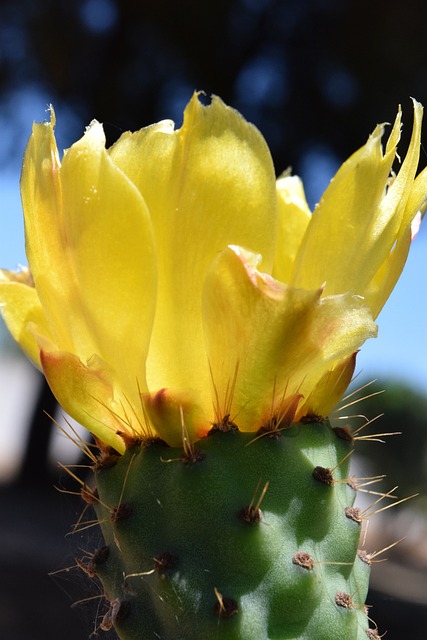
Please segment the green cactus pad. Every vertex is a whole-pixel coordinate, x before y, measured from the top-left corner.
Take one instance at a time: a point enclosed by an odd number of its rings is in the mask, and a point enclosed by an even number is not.
[[[364,606],[368,585],[369,567],[357,554],[361,525],[356,518],[349,517],[356,493],[347,483],[350,443],[338,437],[328,422],[292,425],[288,430],[258,436],[233,430],[226,432],[217,430],[191,447],[176,450],[155,439],[131,448],[113,465],[101,465],[95,474],[100,503],[96,507],[106,545],[92,560],[93,571],[102,581],[110,608],[103,621],[103,628],[114,626],[120,638],[128,640],[353,640],[367,638],[369,625]]]

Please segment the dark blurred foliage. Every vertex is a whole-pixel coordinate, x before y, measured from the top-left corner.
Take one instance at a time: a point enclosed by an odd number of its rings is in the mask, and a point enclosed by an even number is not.
[[[302,174],[310,153],[341,160],[361,145],[378,121],[392,120],[400,102],[410,110],[409,95],[427,103],[427,4],[422,0],[407,0],[404,5],[396,0],[215,0],[155,0],[2,0],[0,7],[0,86],[2,101],[0,117],[7,118],[8,132],[2,143],[3,161],[9,159],[13,148],[22,154],[23,117],[19,117],[22,102],[36,94],[55,104],[60,116],[67,121],[66,143],[81,135],[82,129],[94,117],[105,123],[110,143],[122,129],[135,129],[168,116],[180,121],[182,109],[195,88],[219,95],[261,128],[270,146],[279,173],[290,164]],[[25,114],[28,121],[39,116],[27,106]]]
[[[427,397],[411,388],[408,384],[381,379],[381,384],[376,382],[364,388],[360,396],[368,396],[354,405],[349,413],[362,414],[371,420],[379,417],[357,434],[361,436],[379,433],[395,433],[400,434],[381,438],[385,443],[377,443],[369,441],[359,441],[356,448],[357,453],[369,460],[371,468],[375,474],[386,474],[388,483],[399,484],[399,496],[403,497],[416,493],[420,494],[415,505],[427,507]],[[359,428],[363,423],[363,419],[354,418],[349,420],[353,430]]]

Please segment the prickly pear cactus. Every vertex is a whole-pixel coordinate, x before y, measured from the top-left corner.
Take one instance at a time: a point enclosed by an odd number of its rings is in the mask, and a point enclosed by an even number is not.
[[[353,377],[358,349],[377,334],[375,320],[399,277],[426,204],[427,171],[417,175],[423,107],[414,101],[414,125],[409,148],[397,175],[393,171],[401,125],[400,109],[383,150],[384,125],[377,126],[366,143],[343,164],[311,214],[300,178],[286,174],[276,180],[272,159],[262,134],[216,96],[205,106],[195,93],[185,110],[180,130],[167,120],[133,133],[125,133],[107,150],[102,125],[94,120],[81,138],[59,157],[54,134],[55,118],[52,108],[49,122],[35,125],[24,156],[21,186],[29,267],[17,272],[0,271],[0,308],[10,331],[47,380],[62,408],[93,433],[101,454],[79,443],[95,465],[95,487],[83,480],[82,498],[94,507],[105,540],[99,549],[76,560],[87,575],[100,578],[108,605],[96,631],[115,629],[122,640],[349,640],[380,637],[364,610],[371,556],[358,550],[364,514],[353,504],[358,484],[349,476],[348,463],[355,437],[346,429],[331,429],[328,418]]]
[[[102,581],[111,606],[103,625],[112,621],[122,639],[161,638],[165,640],[185,640],[192,638],[235,640],[285,639],[350,640],[366,637],[369,625],[363,605],[368,587],[369,566],[357,554],[361,524],[351,515],[355,492],[347,483],[349,442],[339,438],[327,421],[291,425],[284,431],[266,432],[260,436],[216,429],[189,449],[171,449],[158,439],[131,446],[116,463],[110,458],[95,471],[99,499],[96,508],[106,545],[98,551],[91,565]]]

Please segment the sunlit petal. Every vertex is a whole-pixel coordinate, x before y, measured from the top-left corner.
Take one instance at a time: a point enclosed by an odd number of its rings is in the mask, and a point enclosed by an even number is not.
[[[288,175],[280,178],[277,182],[278,212],[278,229],[276,251],[272,276],[283,282],[290,282],[294,266],[295,259],[305,233],[311,219],[311,213],[305,198],[304,190],[301,180],[296,176]]]
[[[378,316],[383,307],[390,295],[403,269],[409,252],[411,241],[411,228],[409,227],[406,232],[398,241],[365,290],[365,299],[372,311],[374,317]]]
[[[420,151],[421,129],[423,109],[420,103],[414,101],[414,120],[412,134],[408,150],[401,167],[381,203],[376,218],[373,233],[376,244],[376,253],[380,255],[377,264],[381,264],[383,258],[388,254],[396,239],[398,232],[406,229],[415,215],[417,209],[414,211],[406,206],[410,197],[419,161]]]
[[[65,291],[68,287],[68,278],[64,276],[64,257],[62,232],[63,222],[62,192],[60,174],[60,161],[54,134],[55,116],[52,108],[50,114],[50,121],[32,125],[33,129],[25,153],[21,177],[21,195],[24,212],[26,251],[39,298],[51,326],[55,342],[62,345],[64,349],[72,349],[71,332],[69,318],[75,316],[73,305],[69,305]]]
[[[156,296],[156,261],[152,229],[146,206],[138,190],[112,162],[104,147],[105,140],[101,125],[93,123],[82,139],[68,150],[64,158],[61,172],[64,206],[64,250],[68,266],[68,284],[78,318],[73,318],[73,334],[78,345],[83,344],[85,336],[90,333],[95,350],[76,349],[76,353],[86,358],[97,352],[114,369],[125,388],[132,388],[137,394],[137,380],[142,388],[145,384],[145,363],[154,315]]]
[[[10,272],[0,270],[0,310],[8,328],[13,337],[36,366],[41,368],[38,346],[33,335],[28,329],[30,324],[37,326],[39,331],[51,340],[52,338],[43,309],[35,289],[28,281],[28,271]]]
[[[384,197],[393,161],[395,156],[401,117],[399,111],[391,136],[393,143],[389,145],[385,154],[382,153],[381,143],[384,127],[379,125],[369,138],[366,144],[349,158],[341,167],[325,192],[313,214],[312,219],[296,258],[292,284],[297,287],[316,288],[325,283],[324,295],[346,292],[350,288],[356,293],[363,295],[364,290],[383,261],[387,252],[392,246],[386,247],[384,243],[379,246],[378,237],[384,228],[385,220],[379,220],[378,212]]]
[[[120,452],[124,452],[124,442],[116,433],[126,428],[124,424],[117,416],[117,411],[121,412],[121,408],[115,401],[112,380],[107,367],[97,358],[92,359],[86,365],[75,356],[69,353],[58,351],[46,351],[41,349],[41,361],[44,374],[58,401],[66,412],[79,422],[83,424],[97,437],[106,444],[111,446]]]
[[[332,411],[339,401],[350,383],[355,369],[357,352],[353,354],[341,361],[323,374],[306,399],[301,405],[296,417],[297,421],[306,416],[323,417],[329,416]]]
[[[368,310],[359,298],[349,295],[321,298],[321,290],[308,291],[284,285],[257,270],[258,256],[237,247],[229,247],[217,260],[207,279],[204,298],[204,318],[209,358],[212,370],[213,385],[222,392],[229,387],[237,366],[238,370],[233,392],[233,409],[239,429],[255,430],[273,408],[277,409],[285,397],[299,393],[308,395],[327,371],[339,361],[348,357],[369,337],[376,335],[376,328]],[[225,400],[219,396],[219,404]]]
[[[200,397],[193,392],[179,392],[162,389],[157,392],[143,395],[144,406],[158,436],[168,442],[169,446],[182,446],[189,442],[193,442],[206,434],[211,425],[206,420],[205,413],[198,403]]]
[[[90,429],[100,441],[120,451],[140,437],[158,435],[170,445],[188,447],[212,429],[288,428],[292,422],[329,414],[351,380],[359,347],[377,331],[374,321],[398,280],[427,204],[427,169],[416,176],[419,160],[422,107],[414,100],[414,122],[410,144],[397,175],[393,173],[401,127],[400,109],[383,151],[383,126],[379,124],[364,146],[343,164],[311,216],[300,178],[285,173],[276,183],[270,152],[260,133],[217,97],[206,107],[196,93],[186,108],[182,127],[176,131],[168,119],[133,134],[127,133],[107,152],[102,125],[94,121],[60,161],[54,136],[55,114],[48,123],[35,125],[25,154],[21,185],[29,270],[0,273],[0,306],[11,332],[37,366],[41,366],[56,397],[67,412]]]
[[[218,98],[214,98],[209,106],[203,106],[195,94],[185,111],[183,126],[175,132],[167,121],[133,134],[125,134],[111,150],[112,159],[140,189],[149,209],[155,233],[158,253],[159,285],[156,314],[147,367],[149,388],[199,389],[203,406],[210,406],[209,372],[206,358],[201,319],[201,294],[206,273],[216,255],[231,243],[237,243],[262,254],[264,267],[267,271],[272,269],[276,236],[276,199],[274,170],[268,148],[259,132]]]
[[[57,345],[87,360],[97,352],[119,373],[125,386],[132,382],[136,395],[138,382],[145,385],[145,361],[154,313],[156,278],[156,268],[152,230],[145,204],[138,190],[112,162],[104,147],[105,139],[101,125],[93,123],[82,138],[66,152],[62,166],[59,162],[53,131],[54,117],[50,122],[35,126],[26,151],[22,179],[22,186],[28,255],[32,268],[35,285]]]

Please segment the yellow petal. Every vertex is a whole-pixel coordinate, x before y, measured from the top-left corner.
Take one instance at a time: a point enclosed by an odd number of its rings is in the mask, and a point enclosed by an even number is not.
[[[421,104],[413,100],[414,118],[412,134],[408,150],[401,168],[393,181],[381,203],[373,228],[376,251],[384,259],[389,252],[395,241],[399,229],[404,230],[408,227],[416,212],[406,206],[412,190],[419,161],[420,150],[421,130],[423,111]],[[381,264],[382,260],[378,258],[377,264]],[[381,243],[377,240],[381,236]],[[367,259],[371,258],[368,253]]]
[[[139,188],[148,206],[154,227],[158,252],[159,282],[156,316],[147,366],[148,383],[151,389],[169,388],[185,393],[190,389],[199,389],[202,405],[211,409],[209,372],[206,359],[201,317],[201,294],[206,273],[216,255],[230,243],[238,243],[262,254],[266,271],[272,268],[276,228],[276,201],[274,169],[266,143],[258,131],[218,98],[214,98],[209,106],[203,106],[195,94],[186,109],[182,128],[174,132],[170,123],[162,123],[133,134],[125,134],[111,150],[111,158]]]
[[[390,179],[400,135],[400,110],[384,151],[381,145],[383,127],[378,125],[366,144],[341,167],[311,217],[300,179],[286,175],[275,182],[272,160],[262,135],[236,112],[216,98],[205,108],[196,93],[186,109],[181,130],[167,120],[132,134],[124,134],[108,153],[101,124],[93,122],[82,138],[66,152],[61,166],[54,136],[54,113],[49,123],[35,125],[25,155],[21,184],[28,256],[34,278],[6,272],[0,273],[0,305],[13,334],[44,372],[60,404],[76,419],[87,426],[100,440],[122,452],[126,441],[151,429],[174,447],[204,436],[212,423],[234,421],[240,429],[254,431],[269,422],[286,426],[309,415],[327,415],[341,396],[353,373],[357,348],[377,331],[373,321],[401,273],[409,248],[414,220],[427,206],[427,170],[415,179],[419,155],[422,107],[414,102],[414,125],[409,149],[397,177]]]
[[[297,287],[316,288],[325,283],[324,295],[346,292],[350,289],[363,296],[364,290],[383,261],[392,244],[387,246],[383,242],[379,247],[378,238],[384,227],[385,221],[379,213],[395,154],[400,126],[400,112],[399,110],[390,138],[392,142],[388,146],[385,154],[382,153],[381,140],[383,133],[383,126],[378,126],[369,138],[366,144],[349,158],[341,167],[329,185],[315,211],[296,258],[292,284]]]
[[[425,167],[416,178],[412,187],[409,192],[404,215],[399,232],[402,234],[407,226],[412,222],[416,214],[420,212],[423,216],[427,207],[427,167]]]
[[[235,414],[237,424],[241,430],[256,430],[273,410],[278,410],[287,397],[300,393],[307,398],[322,378],[339,361],[349,357],[367,338],[376,335],[376,329],[369,312],[360,299],[350,294],[321,298],[321,290],[307,291],[286,286],[257,270],[258,256],[237,247],[228,247],[217,260],[208,276],[204,296],[204,317],[207,347],[219,412]]]
[[[406,232],[396,243],[392,250],[376,273],[374,277],[368,285],[365,290],[364,296],[366,303],[372,311],[373,317],[376,318],[379,314],[390,295],[401,274],[409,253],[411,242],[411,228],[409,227]]]
[[[418,228],[427,205],[427,169],[424,169],[416,178],[412,187],[408,184],[406,202],[399,229],[396,234],[396,240],[385,259],[364,291],[364,297],[373,314],[374,319],[379,314],[394,288],[402,272],[409,253],[411,242],[416,234],[414,227]]]
[[[198,398],[196,394],[188,392],[177,393],[166,389],[162,389],[157,392],[142,394],[145,408],[158,437],[166,441],[171,446],[184,446],[199,439],[205,435],[211,426],[206,420],[203,410],[198,404]]]
[[[104,148],[104,136],[100,124],[94,123],[81,140],[68,150],[64,158],[61,173],[64,203],[66,208],[65,228],[71,275],[75,278],[78,295],[83,299],[84,331],[90,331],[97,347],[96,352],[116,371],[124,388],[136,387],[137,379],[142,387],[145,381],[145,362],[154,314],[156,295],[156,262],[152,229],[147,209],[139,192],[113,163]]]
[[[0,309],[9,331],[27,355],[37,367],[41,368],[38,345],[32,332],[28,330],[29,325],[36,325],[40,333],[52,340],[44,312],[36,291],[31,284],[28,270],[20,272],[9,272],[0,270]]]
[[[285,176],[278,179],[277,184],[278,208],[278,227],[276,251],[272,276],[283,282],[290,282],[294,266],[295,259],[311,217],[311,213],[305,198],[302,182],[297,176]]]
[[[125,447],[122,439],[116,433],[125,429],[126,425],[119,419],[120,405],[115,402],[113,387],[110,374],[107,367],[97,358],[92,359],[86,366],[74,355],[65,352],[55,351],[47,351],[42,348],[40,356],[44,374],[56,398],[65,411],[76,420],[87,428],[104,443],[111,446],[122,454]]]
[[[63,212],[60,173],[60,162],[54,136],[55,116],[51,108],[50,121],[33,125],[33,131],[26,148],[21,177],[21,195],[24,212],[26,251],[40,301],[51,324],[55,342],[67,349],[71,348],[70,333],[67,321],[63,319],[66,312],[67,302],[64,295],[64,280],[61,268],[64,255],[61,234]],[[72,304],[67,312],[73,313]]]
[[[307,416],[326,418],[331,412],[337,404],[350,383],[355,369],[357,352],[342,361],[340,361],[329,370],[322,376],[309,394],[306,400],[299,409],[296,418],[298,420]]]
[[[155,305],[156,271],[152,229],[145,204],[138,190],[114,164],[105,150],[105,138],[100,124],[93,123],[82,138],[66,152],[61,167],[58,161],[52,123],[36,126],[26,152],[22,180],[22,189],[26,228],[27,248],[37,290],[57,344],[61,349],[77,355],[85,362],[96,352],[118,373],[124,387],[132,388],[137,397],[137,380],[143,388],[145,384],[145,362]]]

